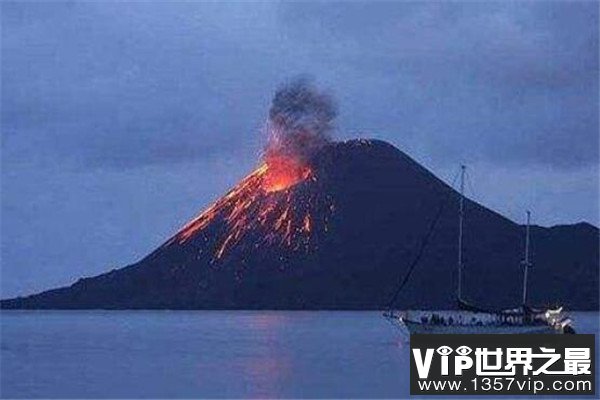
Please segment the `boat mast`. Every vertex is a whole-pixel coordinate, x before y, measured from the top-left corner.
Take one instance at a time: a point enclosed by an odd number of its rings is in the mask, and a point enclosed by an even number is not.
[[[463,262],[462,258],[463,236],[464,203],[464,186],[466,167],[465,165],[461,165],[461,178],[460,187],[459,210],[459,222],[458,245],[458,253],[457,272],[458,270],[457,279],[457,296],[458,300],[462,300],[462,270]]]
[[[527,288],[528,270],[531,265],[529,259],[530,232],[530,211],[527,211],[526,229],[525,242],[525,252],[523,264],[524,271],[523,280],[522,305],[525,306],[527,301]]]

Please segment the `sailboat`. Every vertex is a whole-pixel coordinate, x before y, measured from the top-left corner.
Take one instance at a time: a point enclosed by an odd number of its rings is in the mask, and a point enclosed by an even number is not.
[[[384,317],[397,326],[405,329],[411,334],[419,333],[438,334],[463,333],[527,334],[540,333],[575,333],[571,320],[562,307],[545,309],[536,309],[527,305],[527,295],[528,271],[531,266],[529,249],[530,241],[530,214],[528,210],[525,237],[525,252],[522,264],[524,270],[523,275],[522,305],[513,309],[491,310],[478,307],[463,300],[462,293],[463,245],[464,197],[464,189],[466,168],[463,164],[460,173],[460,187],[458,229],[457,291],[456,292],[458,311],[428,311],[420,310],[394,311],[391,307],[383,313]]]

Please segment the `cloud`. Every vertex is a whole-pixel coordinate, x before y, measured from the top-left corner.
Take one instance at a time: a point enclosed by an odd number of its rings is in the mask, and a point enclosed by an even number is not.
[[[245,157],[255,156],[265,139],[257,133],[267,116],[269,99],[280,82],[301,72],[313,75],[339,98],[341,137],[363,134],[387,139],[408,148],[419,148],[441,161],[456,162],[456,158],[481,159],[501,164],[537,164],[566,169],[598,164],[598,9],[593,2],[489,3],[455,2],[311,3],[299,2],[222,5],[211,3],[129,3],[3,4],[2,47],[4,162],[65,163],[86,168],[135,166],[184,162],[242,152]]]
[[[372,129],[387,137],[400,136],[404,142],[418,141],[428,143],[428,150],[440,158],[481,158],[501,164],[541,164],[559,167],[589,166],[598,163],[598,9],[593,3],[463,3],[428,2],[424,3],[365,3],[337,4],[291,3],[281,9],[282,26],[288,27],[294,40],[305,44],[311,50],[310,57],[335,65],[336,87],[354,86],[348,101],[341,104],[341,109],[352,108],[347,114],[356,116],[349,125],[364,130]],[[465,153],[465,146],[473,150],[471,154]]]
[[[4,152],[6,162],[18,162],[24,158],[43,164],[64,163],[92,168],[102,166],[117,167],[190,161],[237,152],[240,148],[257,149],[256,136],[268,105],[268,90],[255,90],[261,79],[252,79],[263,66],[262,61],[256,58],[243,64],[245,73],[236,78],[229,66],[239,65],[248,53],[241,43],[233,42],[215,32],[216,21],[208,21],[218,12],[181,5],[171,8],[139,5],[57,4],[46,15],[44,6],[11,3],[3,5],[2,124],[6,136]]]

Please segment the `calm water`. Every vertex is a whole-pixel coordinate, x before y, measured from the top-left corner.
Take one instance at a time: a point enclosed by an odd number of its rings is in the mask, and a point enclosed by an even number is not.
[[[189,312],[29,312],[5,312],[1,313],[0,395],[5,398],[24,397],[64,398],[201,397],[387,397],[408,398],[408,344],[402,334],[375,312],[234,312],[209,311]],[[573,313],[579,332],[598,334],[598,313]]]

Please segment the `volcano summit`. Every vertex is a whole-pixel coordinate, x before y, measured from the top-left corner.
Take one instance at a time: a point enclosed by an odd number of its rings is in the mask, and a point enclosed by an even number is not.
[[[1,301],[1,308],[81,309],[381,309],[386,304],[409,265],[442,203],[448,201],[429,244],[410,282],[398,300],[398,307],[453,309],[455,268],[458,193],[405,154],[386,142],[374,140],[353,140],[345,142],[327,141],[300,159],[267,160],[230,191],[153,252],[135,264],[94,277],[81,279],[70,286],[26,297]],[[530,272],[531,303],[545,304],[559,301],[571,309],[598,309],[598,227],[583,223],[574,225],[532,229],[532,247],[534,267]],[[520,297],[520,286],[523,227],[472,201],[466,201],[465,268],[469,272],[463,286],[466,299],[491,306],[514,306]]]

